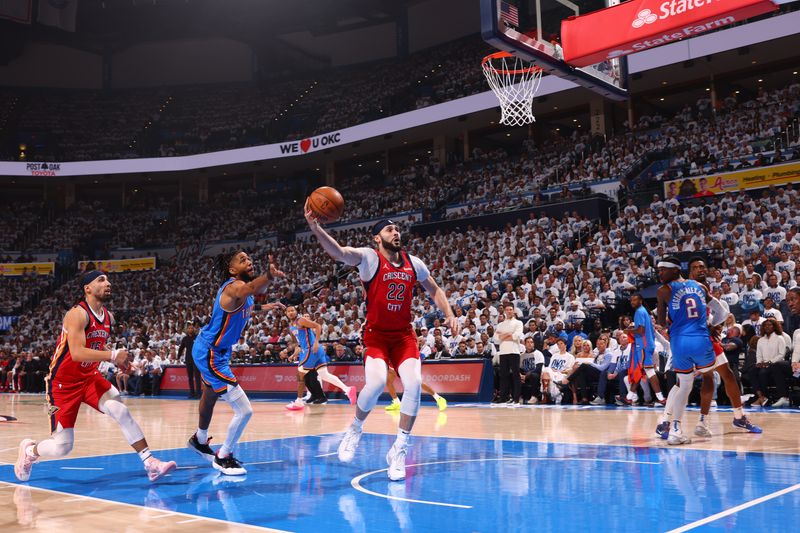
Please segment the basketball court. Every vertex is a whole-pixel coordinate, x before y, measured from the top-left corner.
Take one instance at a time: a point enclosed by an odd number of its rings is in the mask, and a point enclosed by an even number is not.
[[[0,411],[20,419],[0,425],[0,492],[8,503],[0,508],[0,523],[4,530],[65,531],[256,531],[445,531],[474,531],[551,529],[593,531],[785,530],[794,509],[800,508],[800,444],[796,430],[800,415],[789,410],[747,414],[765,428],[762,435],[741,433],[730,426],[731,412],[712,412],[712,437],[675,449],[654,436],[658,410],[559,406],[491,407],[474,404],[454,405],[444,412],[424,406],[415,428],[406,482],[388,482],[383,454],[391,445],[399,417],[376,410],[366,423],[366,433],[353,464],[338,463],[336,447],[352,415],[352,407],[334,403],[306,408],[305,412],[286,412],[282,402],[256,401],[254,417],[238,453],[249,470],[245,477],[222,476],[184,445],[196,425],[197,402],[177,399],[130,399],[126,401],[160,458],[177,461],[180,469],[152,484],[111,419],[84,407],[76,431],[76,447],[68,459],[37,463],[28,484],[17,484],[12,470],[20,438],[47,432],[41,396],[2,396]],[[224,436],[230,410],[218,409],[209,434]],[[696,410],[688,413],[690,421],[699,416]]]
[[[56,532],[245,531],[339,532],[592,531],[790,531],[800,509],[800,412],[796,409],[748,409],[746,414],[765,431],[754,435],[731,427],[731,408],[713,409],[710,418],[711,438],[693,437],[691,445],[669,446],[654,433],[662,409],[547,405],[515,406],[452,402],[445,412],[426,402],[413,428],[405,481],[389,482],[385,457],[398,430],[399,414],[384,412],[382,401],[365,423],[363,438],[353,463],[340,463],[336,451],[355,409],[341,400],[287,412],[284,400],[253,400],[254,414],[236,452],[247,469],[246,476],[224,476],[185,445],[198,426],[198,401],[174,397],[124,399],[159,459],[176,461],[179,468],[158,481],[149,483],[138,456],[130,450],[114,420],[83,406],[75,430],[75,447],[68,458],[37,462],[28,483],[17,482],[13,468],[21,438],[45,438],[48,427],[43,395],[4,394],[0,396],[0,414],[17,418],[0,426],[0,530]],[[708,3],[714,14],[689,15],[705,6],[701,0],[682,2],[683,10],[668,6],[666,12],[631,11],[638,2],[611,0],[480,0],[480,32],[494,52],[473,68],[482,70],[502,109],[502,125],[534,126],[538,90],[558,77],[595,93],[589,105],[593,133],[602,135],[604,105],[629,99],[628,55],[664,44],[680,31],[677,41],[776,10],[776,3],[766,0],[736,0]],[[209,430],[215,448],[224,438],[232,410],[220,401]],[[693,427],[700,413],[693,407],[687,414],[686,427]],[[305,139],[297,144],[304,153],[312,141]],[[588,37],[586,27],[603,28]]]

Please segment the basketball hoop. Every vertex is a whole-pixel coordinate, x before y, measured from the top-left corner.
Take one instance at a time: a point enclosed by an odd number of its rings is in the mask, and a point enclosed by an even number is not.
[[[543,70],[507,52],[501,51],[486,56],[481,63],[482,68],[491,88],[500,101],[501,111],[500,123],[510,126],[521,126],[536,122],[532,109],[533,100],[538,90],[543,74]]]

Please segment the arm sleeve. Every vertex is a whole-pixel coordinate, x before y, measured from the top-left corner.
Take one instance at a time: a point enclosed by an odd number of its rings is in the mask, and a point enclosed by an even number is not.
[[[422,260],[415,256],[409,255],[413,268],[414,268],[418,283],[419,282],[423,282],[429,278],[430,272],[428,268]]]
[[[364,281],[370,281],[374,276],[377,270],[379,263],[377,253],[374,249],[363,247],[365,248],[357,248],[361,253],[362,260],[357,266],[361,280]]]

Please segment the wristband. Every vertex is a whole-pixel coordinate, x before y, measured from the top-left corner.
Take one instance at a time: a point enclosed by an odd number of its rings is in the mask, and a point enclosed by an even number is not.
[[[112,349],[111,352],[110,362],[115,362],[117,354],[119,353],[119,349]]]

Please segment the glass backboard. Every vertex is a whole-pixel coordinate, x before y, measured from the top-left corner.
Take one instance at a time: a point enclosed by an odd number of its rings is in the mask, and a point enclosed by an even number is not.
[[[627,60],[621,57],[586,67],[576,68],[563,61],[561,42],[561,22],[571,16],[581,15],[619,4],[621,0],[481,0],[482,38],[496,48],[507,51],[532,62],[550,74],[565,78],[615,100],[627,100]]]

